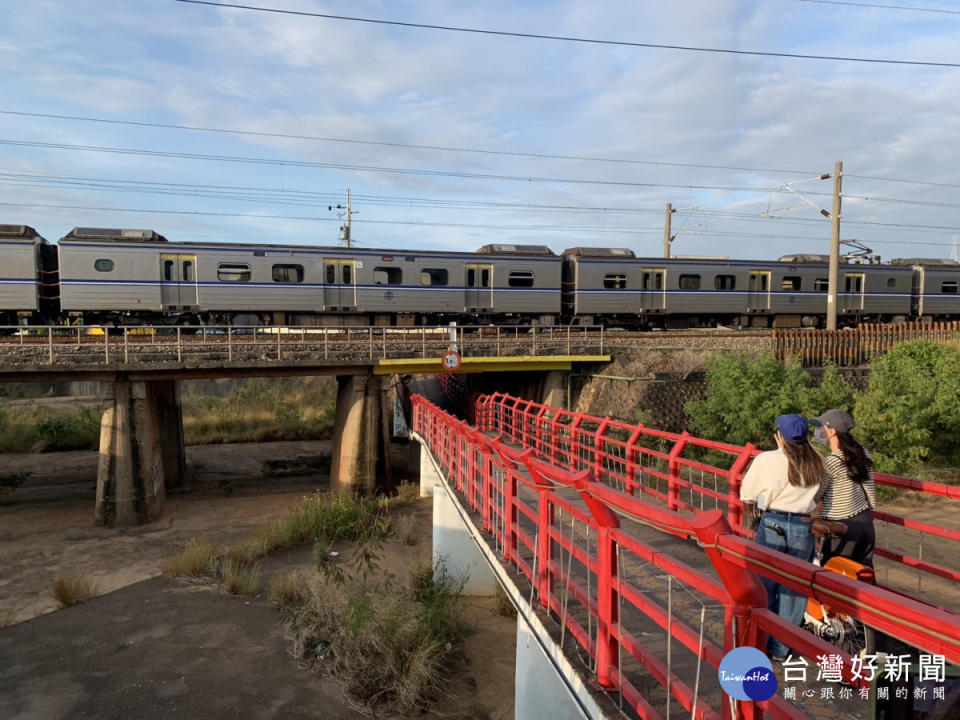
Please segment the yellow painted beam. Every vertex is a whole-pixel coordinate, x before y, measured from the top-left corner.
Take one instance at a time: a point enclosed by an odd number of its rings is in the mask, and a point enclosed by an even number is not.
[[[460,368],[455,373],[459,374],[489,372],[544,371],[555,370],[570,370],[573,363],[597,363],[610,361],[610,355],[559,355],[555,356],[477,357],[462,357]],[[442,369],[440,357],[432,358],[384,359],[379,360],[374,368],[374,374],[440,374],[446,371]]]

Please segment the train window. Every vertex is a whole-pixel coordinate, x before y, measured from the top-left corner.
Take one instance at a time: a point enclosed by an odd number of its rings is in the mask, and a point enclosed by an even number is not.
[[[845,292],[850,293],[861,293],[863,290],[863,275],[845,275]]]
[[[304,279],[304,266],[297,264],[274,264],[272,267],[272,278],[274,282],[287,283],[302,283]]]
[[[941,292],[944,294],[958,294],[958,281],[944,281],[941,286]]]
[[[428,269],[421,269],[420,278],[421,285],[426,286],[444,286],[448,285],[448,271],[445,269]]]
[[[94,264],[95,270],[102,272],[111,272],[114,268],[114,262],[109,259],[97,259]]]
[[[782,280],[781,287],[782,291],[801,291],[801,276],[784,276]]]
[[[818,278],[814,280],[814,292],[828,292],[829,286],[829,280],[825,278]]]
[[[218,266],[218,280],[225,282],[248,282],[251,278],[251,270],[249,264],[227,263],[220,263]]]
[[[896,279],[894,278],[888,278],[886,282],[886,286],[889,288],[894,288],[896,285]]]
[[[331,264],[326,264],[326,283],[330,284],[334,284],[336,282],[335,275],[335,265]]]
[[[679,289],[694,290],[700,289],[701,283],[700,275],[695,275],[689,274],[683,275],[683,274],[679,276]]]
[[[731,290],[735,289],[736,279],[734,275],[717,275],[715,278],[715,289],[720,290]]]
[[[476,287],[476,276],[475,269],[471,268],[467,270],[467,287]]]
[[[663,278],[664,276],[662,272],[643,272],[643,290],[663,290]]]
[[[623,289],[627,287],[627,276],[623,274],[608,274],[604,276],[603,285],[605,289]]]
[[[373,282],[377,285],[398,285],[402,284],[402,272],[400,268],[396,267],[376,267],[373,271]]]
[[[490,287],[490,271],[487,267],[481,270],[481,287],[487,288]]]
[[[182,278],[181,278],[183,282],[193,282],[195,279],[193,275],[193,261],[189,260],[184,260],[182,267]]]
[[[342,267],[342,284],[352,284],[353,280],[352,277],[352,273],[353,265],[349,264],[344,264]]]
[[[508,285],[511,287],[533,287],[534,283],[534,275],[532,272],[524,271],[514,271],[509,273],[508,278]]]
[[[164,281],[173,281],[173,274],[174,260],[164,260]]]

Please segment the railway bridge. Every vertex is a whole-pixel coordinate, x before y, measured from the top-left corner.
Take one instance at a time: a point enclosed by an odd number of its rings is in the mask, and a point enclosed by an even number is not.
[[[556,392],[564,387],[561,374],[580,364],[608,361],[601,328],[463,327],[394,328],[390,327],[135,327],[64,327],[0,327],[0,382],[59,381],[99,381],[109,404],[102,416],[95,521],[108,526],[146,523],[160,516],[167,489],[178,485],[186,471],[179,381],[187,379],[324,375],[336,376],[338,384],[331,477],[331,486],[346,491],[372,492],[380,478],[389,477],[388,381],[399,375],[450,373],[534,373]]]
[[[585,415],[498,393],[477,398],[473,426],[415,395],[413,436],[421,445],[421,494],[433,496],[434,555],[470,577],[466,592],[481,595],[502,586],[518,610],[515,718],[689,717],[716,720],[732,718],[951,717],[960,710],[960,573],[952,561],[942,564],[923,558],[923,535],[937,544],[946,559],[960,556],[960,532],[876,509],[874,521],[903,530],[896,547],[877,547],[878,585],[863,583],[755,544],[742,522],[739,487],[743,472],[757,450]],[[770,578],[828,605],[878,633],[878,654],[854,656],[768,611],[759,576]],[[718,668],[732,649],[746,646],[763,649],[769,633],[792,647],[791,664],[773,668],[779,681],[775,693],[765,699],[735,698],[718,680]],[[879,474],[878,484],[920,492],[960,510],[960,488]],[[917,670],[926,662],[944,670],[921,683]],[[923,577],[923,595],[911,589],[912,573]],[[919,556],[912,553],[910,537],[920,542]],[[887,675],[888,664],[904,672]]]

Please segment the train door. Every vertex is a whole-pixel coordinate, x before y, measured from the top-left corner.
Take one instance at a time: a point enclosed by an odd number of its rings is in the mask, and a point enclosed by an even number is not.
[[[641,291],[641,309],[644,311],[657,311],[664,310],[666,307],[665,269],[644,268],[642,271]]]
[[[327,309],[355,310],[357,305],[356,288],[356,261],[352,259],[334,258],[325,258],[324,263],[324,304]]]
[[[160,255],[161,287],[161,307],[165,309],[194,307],[198,304],[198,289],[196,269],[196,255]]]
[[[748,291],[747,306],[748,312],[756,312],[770,309],[770,271],[750,271],[748,287]]]
[[[465,265],[465,308],[469,311],[490,310],[494,307],[493,284],[493,264],[486,264],[470,263]]]
[[[839,306],[842,312],[858,312],[863,310],[864,306],[865,273],[844,273],[844,278],[843,291],[839,301]]]

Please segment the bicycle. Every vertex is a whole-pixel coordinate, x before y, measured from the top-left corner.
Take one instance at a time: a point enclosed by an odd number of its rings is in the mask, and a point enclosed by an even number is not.
[[[876,651],[876,633],[872,628],[812,597],[808,601],[804,617],[804,628],[853,656],[874,655]],[[814,564],[847,577],[871,584],[876,584],[874,569],[848,558],[837,555],[823,563],[825,543],[832,539],[843,539],[848,529],[843,522],[818,519],[813,521],[811,530],[816,538]]]

